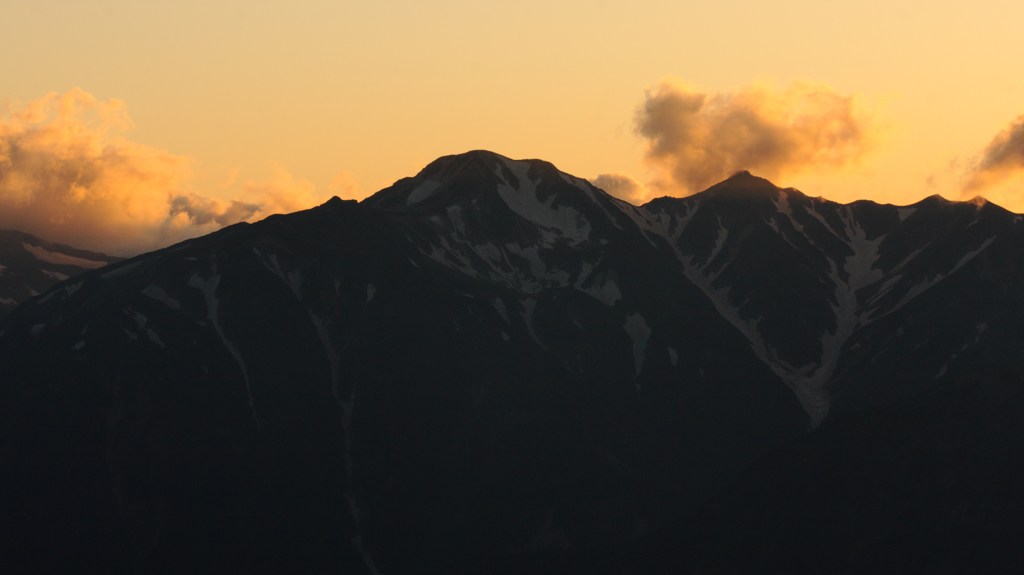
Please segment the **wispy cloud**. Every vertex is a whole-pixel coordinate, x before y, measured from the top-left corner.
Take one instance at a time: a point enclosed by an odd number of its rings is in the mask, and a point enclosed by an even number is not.
[[[343,171],[334,176],[328,186],[328,192],[332,195],[340,197],[341,199],[360,200],[367,196],[361,190],[355,178],[351,173]]]
[[[646,159],[659,175],[649,186],[665,193],[683,194],[697,192],[744,168],[772,179],[811,169],[835,169],[855,161],[868,150],[876,135],[873,124],[854,96],[841,95],[829,88],[813,84],[796,84],[781,90],[766,86],[753,86],[734,93],[708,93],[674,80],[665,80],[648,91],[636,117],[636,132],[646,140]]]

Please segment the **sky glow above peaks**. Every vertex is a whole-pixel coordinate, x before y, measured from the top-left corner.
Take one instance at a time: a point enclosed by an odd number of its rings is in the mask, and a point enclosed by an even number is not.
[[[708,181],[744,168],[810,194],[845,202],[863,198],[906,205],[936,192],[954,200],[981,194],[1014,211],[1024,211],[1024,83],[1015,66],[1024,48],[1024,5],[1013,2],[814,2],[566,1],[554,3],[526,0],[513,5],[460,1],[361,3],[347,1],[259,2],[14,0],[6,3],[0,31],[7,49],[1,52],[0,146],[33,142],[32,166],[13,165],[10,151],[0,159],[0,209],[54,210],[28,219],[42,223],[26,231],[123,253],[207,230],[234,217],[257,219],[271,212],[309,206],[335,195],[359,199],[417,171],[438,156],[485,148],[515,158],[542,158],[575,175],[622,184],[634,202],[656,195],[691,193]],[[79,205],[104,215],[102,201],[130,197],[147,230],[62,232]],[[26,194],[39,192],[41,165],[63,161],[75,149],[75,162],[105,188],[79,180],[77,191],[57,201],[26,202]],[[81,146],[66,139],[48,157],[42,143],[56,134],[23,117],[50,95],[94,102],[78,119],[50,110]],[[671,108],[661,124],[651,122],[650,105],[674,95],[701,106]],[[36,126],[36,139],[26,141],[28,125]],[[101,150],[120,150],[116,163]]]

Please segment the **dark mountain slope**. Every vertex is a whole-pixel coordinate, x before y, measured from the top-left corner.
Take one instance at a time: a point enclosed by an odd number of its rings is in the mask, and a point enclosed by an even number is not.
[[[981,372],[966,378],[946,379],[921,396],[858,412],[834,414],[820,429],[795,444],[769,454],[725,486],[698,511],[646,540],[631,556],[648,562],[627,567],[651,573],[734,573],[763,572],[861,574],[1014,572],[1024,558],[1018,540],[1024,505],[1020,484],[1024,476],[1024,370],[1019,366]]]
[[[739,554],[761,530],[745,524],[734,548],[725,537],[733,521],[761,520],[726,501],[799,509],[805,501],[783,487],[847,466],[862,456],[895,489],[914,480],[914,467],[895,464],[918,446],[887,419],[875,444],[858,436],[897,405],[921,423],[909,437],[933,433],[956,403],[928,399],[949,385],[976,395],[980,377],[1016,366],[1023,343],[1020,217],[988,204],[926,200],[914,206],[835,205],[742,173],[696,196],[632,207],[542,161],[515,161],[485,151],[443,158],[360,204],[335,199],[314,209],[225,230],[70,279],[19,307],[0,323],[0,452],[5,554],[17,568],[122,572],[327,571],[400,573],[622,571],[696,565],[729,566],[682,543],[705,523],[712,539],[700,548]],[[835,514],[858,504],[854,479],[842,480]],[[981,448],[992,436],[963,433],[963,449]],[[964,401],[961,422],[990,416]],[[993,454],[1002,461],[1017,448],[1012,440]],[[824,556],[847,557],[833,542]],[[957,475],[938,466],[936,482]],[[896,455],[878,451],[891,437]]]
[[[7,490],[16,528],[6,539],[26,565],[44,559],[59,567],[100,561],[107,570],[172,571],[195,566],[273,570],[298,567],[394,572],[480,571],[532,556],[574,558],[609,553],[698,502],[716,483],[764,450],[800,435],[807,422],[792,396],[656,245],[603,193],[537,162],[513,162],[494,156],[561,200],[576,193],[589,218],[553,215],[527,184],[476,183],[479,220],[439,227],[433,215],[334,201],[313,210],[235,227],[73,279],[17,310],[0,327],[0,355],[7,366],[2,398]],[[506,259],[487,267],[458,265],[470,246],[488,242]],[[519,207],[514,227],[499,227]],[[572,226],[590,228],[586,236],[571,235]],[[456,175],[444,187],[465,185]]]

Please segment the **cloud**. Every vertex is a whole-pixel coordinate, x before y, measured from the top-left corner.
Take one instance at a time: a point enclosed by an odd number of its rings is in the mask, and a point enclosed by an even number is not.
[[[841,167],[861,158],[873,140],[873,126],[853,96],[840,95],[826,87],[808,84],[796,84],[782,91],[766,86],[753,86],[734,93],[707,93],[672,80],[666,80],[647,92],[635,119],[637,133],[646,140],[645,157],[659,175],[650,185],[668,192],[695,193],[741,170],[749,170],[772,179],[806,170]]]
[[[328,186],[328,192],[332,195],[337,196],[342,199],[353,200],[363,200],[367,195],[361,191],[360,187],[352,174],[348,172],[340,172],[332,179]]]
[[[1024,116],[1020,116],[994,138],[982,153],[979,160],[969,169],[966,175],[964,187],[965,194],[979,191],[993,186],[1024,171]]]
[[[206,198],[193,194],[183,194],[171,198],[169,213],[172,219],[180,215],[186,216],[193,224],[201,226],[213,223],[224,226],[248,219],[259,212],[262,207],[258,204],[247,203],[235,200],[230,203]]]
[[[269,181],[247,181],[240,186],[240,193],[246,200],[228,200],[206,197],[192,193],[178,193],[169,198],[168,219],[163,223],[159,236],[163,239],[184,234],[188,237],[210,232],[225,226],[244,221],[255,221],[273,214],[288,213],[312,207],[323,202],[327,198],[317,193],[315,185],[308,181],[296,178],[282,166],[272,164],[273,171]],[[233,170],[224,185],[235,188],[238,175],[237,170]]]
[[[319,199],[312,183],[296,179],[279,167],[268,182],[246,182],[238,192],[240,199],[226,200],[206,197],[190,189],[193,162],[190,158],[129,140],[123,135],[134,126],[120,100],[101,100],[84,90],[74,89],[65,93],[52,93],[28,103],[6,106],[0,113],[0,228],[18,229],[57,242],[124,255],[160,247],[243,220],[257,219],[276,212],[291,211],[316,205]],[[235,173],[228,180],[235,188]]]
[[[78,88],[62,94],[53,93],[21,106],[9,106],[0,119],[0,227],[20,229],[53,240],[79,246],[113,251],[154,241],[168,215],[167,200],[191,174],[191,163],[187,158],[125,140],[117,135],[133,126],[120,100],[103,101]]]
[[[628,175],[617,173],[601,174],[591,180],[592,184],[599,188],[620,199],[637,204],[641,203],[647,199],[647,193],[643,185]]]
[[[307,180],[298,179],[282,166],[272,163],[272,174],[269,180],[263,181],[247,181],[242,187],[241,194],[246,198],[257,202],[259,209],[246,220],[261,218],[272,214],[287,213],[309,208],[324,202],[331,197],[327,194],[319,193],[313,183]]]

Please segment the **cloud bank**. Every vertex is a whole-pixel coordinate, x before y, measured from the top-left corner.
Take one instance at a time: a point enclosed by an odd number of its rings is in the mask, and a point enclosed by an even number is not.
[[[56,242],[123,255],[156,248],[244,220],[254,220],[279,211],[292,211],[317,204],[319,199],[312,184],[292,178],[283,168],[278,168],[269,182],[247,182],[240,188],[241,199],[227,201],[203,196],[189,189],[188,182],[192,175],[192,161],[186,157],[134,142],[123,136],[133,125],[121,100],[101,100],[84,90],[74,89],[65,93],[53,93],[25,104],[8,106],[0,112],[0,228],[19,229]]]
[[[964,187],[965,194],[974,193],[1001,183],[1010,178],[1024,172],[1024,115],[1017,118],[1007,127],[994,137],[982,153],[979,160],[969,169],[966,175]]]
[[[853,96],[840,95],[826,87],[808,84],[796,84],[782,91],[765,86],[749,87],[735,93],[707,93],[673,80],[666,80],[647,92],[635,119],[637,133],[646,140],[645,158],[658,174],[650,186],[664,193],[696,193],[740,170],[748,170],[771,179],[813,169],[842,167],[860,158],[873,141],[873,126]]]

